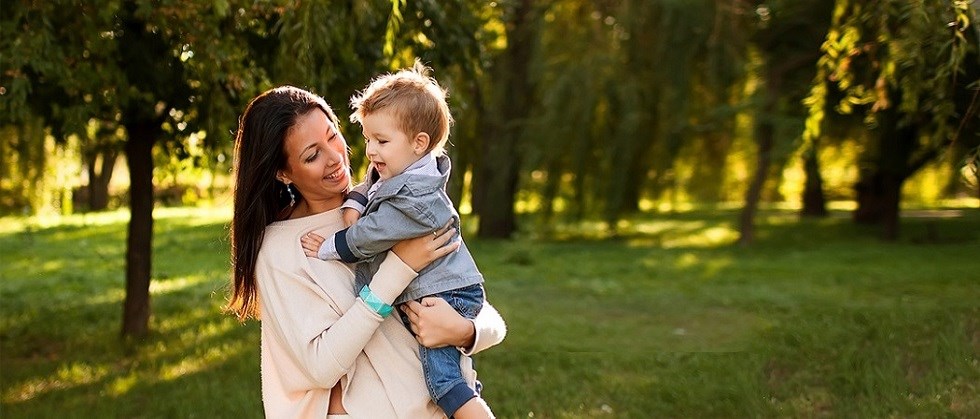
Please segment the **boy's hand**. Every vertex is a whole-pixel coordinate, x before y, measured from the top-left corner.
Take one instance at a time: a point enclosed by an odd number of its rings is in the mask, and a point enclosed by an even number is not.
[[[355,223],[359,218],[361,214],[356,210],[352,208],[342,208],[342,216],[345,227],[349,227]]]
[[[325,240],[323,237],[311,232],[301,237],[301,243],[304,250],[305,255],[308,257],[318,258],[318,253],[320,248],[322,244]]]

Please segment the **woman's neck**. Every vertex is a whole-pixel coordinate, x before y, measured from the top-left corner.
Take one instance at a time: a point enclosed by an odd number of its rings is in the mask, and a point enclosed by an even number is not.
[[[342,203],[342,199],[318,200],[314,200],[302,199],[292,211],[287,218],[290,219],[295,219],[322,213],[339,208]]]

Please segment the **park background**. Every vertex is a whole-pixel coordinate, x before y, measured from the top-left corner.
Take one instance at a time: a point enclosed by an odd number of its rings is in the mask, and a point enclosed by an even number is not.
[[[360,131],[347,121],[349,97],[377,75],[423,60],[447,89],[456,121],[449,150],[455,165],[450,190],[462,213],[467,241],[487,279],[488,296],[511,328],[502,345],[476,357],[487,400],[500,417],[980,417],[980,181],[980,102],[980,35],[976,2],[932,0],[661,0],[339,1],[149,0],[0,1],[0,401],[2,417],[260,417],[258,323],[240,323],[224,311],[230,274],[228,248],[233,134],[246,101],[270,87],[290,83],[322,94],[340,115],[357,174],[365,165]]]

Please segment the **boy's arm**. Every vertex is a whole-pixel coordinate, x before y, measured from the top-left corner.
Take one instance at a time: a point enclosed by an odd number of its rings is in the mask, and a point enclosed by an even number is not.
[[[351,188],[353,189],[348,194],[342,206],[344,210],[349,209],[353,209],[359,214],[363,214],[366,208],[368,201],[367,194],[368,196],[368,183],[363,182]]]
[[[355,224],[335,234],[330,244],[324,243],[319,256],[323,257],[323,248],[332,247],[334,251],[326,256],[336,254],[336,258],[351,263],[386,251],[399,241],[433,233],[443,227],[453,215],[450,209],[442,202],[437,194],[433,193],[423,197],[413,196],[409,198],[398,196],[394,196],[381,202],[377,210],[360,218]]]

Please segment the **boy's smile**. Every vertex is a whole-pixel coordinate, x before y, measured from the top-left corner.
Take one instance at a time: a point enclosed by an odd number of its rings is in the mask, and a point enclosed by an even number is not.
[[[361,123],[366,143],[366,155],[373,164],[381,179],[386,180],[400,174],[424,154],[424,145],[420,148],[418,141],[410,137],[400,129],[392,112],[382,110],[364,116]]]

